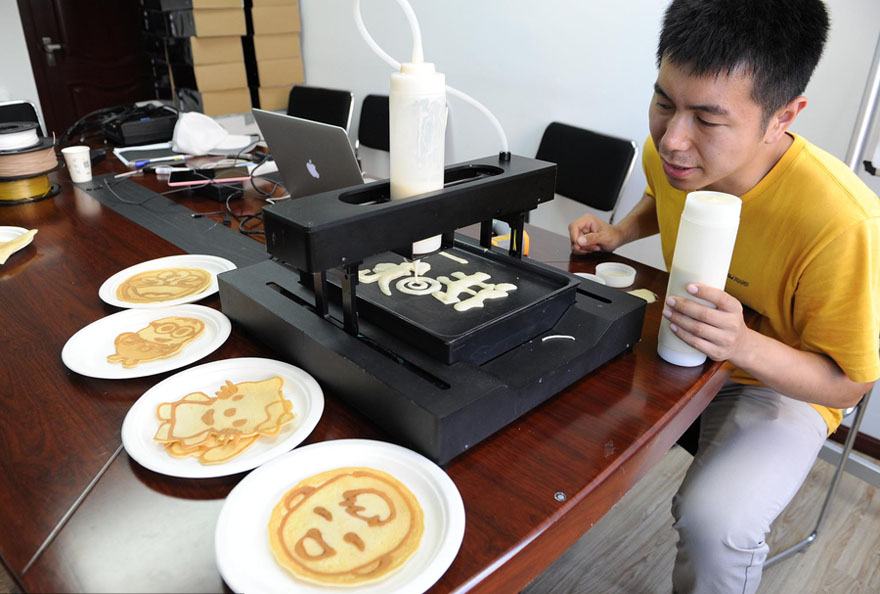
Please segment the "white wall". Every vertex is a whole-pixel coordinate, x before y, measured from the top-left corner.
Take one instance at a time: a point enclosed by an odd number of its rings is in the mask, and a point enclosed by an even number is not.
[[[640,146],[647,135],[647,110],[656,73],[654,54],[665,0],[633,0],[623,3],[546,0],[539,4],[529,0],[410,0],[420,22],[426,60],[435,62],[449,84],[474,96],[493,111],[504,127],[513,153],[534,156],[545,125],[556,120],[635,140]],[[810,102],[793,129],[844,159],[880,25],[880,4],[874,0],[828,0],[833,25],[827,50],[807,91]],[[387,93],[390,68],[370,51],[354,27],[351,0],[302,0],[303,50],[308,84],[351,89],[357,98],[352,130],[354,136],[361,98],[369,93]],[[460,161],[492,154],[500,145],[491,127],[478,112],[454,98],[450,98],[451,159]],[[380,45],[398,61],[407,61],[411,51],[409,27],[395,0],[362,0],[362,12],[367,28]],[[532,213],[532,223],[565,234],[568,222],[584,211],[580,205],[560,198]],[[659,268],[664,268],[656,237],[620,249],[623,254]],[[624,190],[619,213],[624,214],[640,199],[646,181],[638,167]]]
[[[654,56],[665,0],[629,0],[625,2],[549,0],[409,0],[421,24],[426,61],[434,61],[450,85],[468,93],[492,110],[505,128],[512,153],[534,156],[545,125],[556,120],[635,140],[641,146],[647,135],[647,111],[656,74]],[[845,160],[880,28],[880,3],[875,0],[827,0],[833,22],[826,51],[806,92],[810,103],[792,129]],[[370,51],[357,32],[352,15],[352,0],[300,0],[303,24],[303,49],[307,84],[349,89],[357,98],[351,136],[356,134],[361,99],[369,93],[388,93],[390,68]],[[451,161],[461,161],[493,154],[500,148],[492,128],[477,111],[450,97]],[[362,16],[373,38],[397,61],[408,61],[411,50],[410,30],[395,0],[362,0]],[[532,214],[532,222],[565,235],[568,222],[584,211],[582,206],[558,198]],[[663,269],[658,239],[652,237],[619,250],[624,255]],[[638,166],[624,191],[619,214],[624,215],[640,198],[646,181]],[[880,404],[873,404],[868,411],[862,431],[880,437]]]
[[[37,108],[42,120],[42,112],[27,50],[18,7],[16,0],[0,0],[0,54],[3,58],[0,62],[0,102],[16,100],[27,100],[32,102]]]

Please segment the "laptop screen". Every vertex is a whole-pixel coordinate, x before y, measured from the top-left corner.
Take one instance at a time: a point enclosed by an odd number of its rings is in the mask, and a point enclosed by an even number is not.
[[[344,129],[340,127],[258,109],[253,109],[254,118],[283,179],[290,196],[295,198],[362,184],[364,181],[350,141]]]

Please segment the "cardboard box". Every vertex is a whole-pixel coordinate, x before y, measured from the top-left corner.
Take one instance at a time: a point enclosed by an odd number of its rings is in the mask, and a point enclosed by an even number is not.
[[[240,36],[204,37],[162,37],[151,34],[144,33],[144,44],[148,55],[155,60],[189,65],[244,61],[244,53]]]
[[[204,64],[244,62],[244,58],[239,36],[219,36],[217,37],[190,37],[187,43],[181,44],[189,48],[188,55],[191,64]]]
[[[240,89],[230,89],[219,91],[200,91],[184,88],[177,89],[181,109],[185,111],[199,111],[210,116],[249,112],[251,108],[250,90],[245,87]]]
[[[256,62],[246,62],[247,68],[247,77],[248,85],[252,87],[272,87],[305,82],[302,58],[286,58]]]
[[[144,9],[167,11],[199,9],[214,8],[243,8],[244,4],[244,0],[143,0]]]
[[[270,6],[283,5],[298,4],[298,0],[246,0],[246,6]]]
[[[194,65],[180,64],[172,64],[172,70],[175,86],[188,88],[200,91],[211,91],[241,88],[249,86],[244,63],[239,61],[230,63]]]
[[[149,35],[145,35],[148,54],[162,61],[166,61],[166,46],[167,48],[167,58],[171,63],[192,65],[235,62],[244,62],[244,55],[241,42],[241,37],[237,36],[176,38],[172,37],[158,38]]]
[[[301,56],[301,49],[300,34],[295,32],[246,36],[241,38],[246,60],[258,62],[266,60],[285,58],[295,58]]]
[[[284,86],[264,87],[258,87],[258,99],[260,109],[269,110],[286,110],[289,102],[289,96],[292,85],[282,85]]]
[[[245,34],[247,30],[244,11],[242,8],[211,8],[207,9],[179,10],[167,13],[170,23],[170,34],[175,37],[239,36]]]
[[[264,6],[253,6],[250,10],[250,27],[249,34],[258,35],[301,31],[300,13],[298,3],[291,4]]]

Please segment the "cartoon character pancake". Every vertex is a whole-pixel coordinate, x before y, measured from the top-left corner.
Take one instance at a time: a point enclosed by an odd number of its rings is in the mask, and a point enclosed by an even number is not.
[[[201,392],[190,393],[175,402],[163,402],[157,408],[157,415],[161,423],[154,439],[166,444],[170,454],[174,456],[196,456],[203,464],[218,464],[235,457],[255,442],[260,435],[277,435],[282,425],[294,419],[291,402],[285,398],[282,391],[283,378],[276,376],[266,380],[234,384],[228,379],[213,398]]]
[[[305,479],[286,492],[273,510],[269,524],[269,542],[277,561],[299,579],[315,584],[339,586],[359,586],[381,580],[402,566],[418,548],[424,529],[423,511],[417,499],[406,486],[390,474],[370,468],[350,467],[327,471]]]
[[[195,268],[166,268],[145,271],[128,278],[117,287],[116,296],[120,301],[132,303],[150,303],[170,301],[202,293],[211,283],[212,275],[203,269]]]
[[[171,316],[152,321],[148,326],[135,332],[125,332],[117,336],[114,341],[116,353],[106,356],[109,363],[121,363],[124,368],[132,368],[142,363],[170,357],[178,353],[189,343],[196,339],[204,330],[205,324],[200,319],[175,316]]]

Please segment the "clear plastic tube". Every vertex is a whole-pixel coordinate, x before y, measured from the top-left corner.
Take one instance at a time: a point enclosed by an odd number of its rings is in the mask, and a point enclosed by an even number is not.
[[[478,101],[465,93],[446,84],[447,93],[469,104],[485,115],[498,134],[501,145],[501,152],[509,152],[508,139],[500,123],[491,111]],[[360,7],[360,0],[354,0],[353,8],[355,23],[363,39],[375,54],[389,65],[396,71],[400,70],[401,64],[383,50],[375,41],[367,30],[362,18]],[[396,0],[403,9],[409,22],[413,38],[413,48],[412,63],[423,63],[423,55],[421,33],[414,11],[406,0]]]

